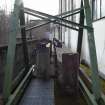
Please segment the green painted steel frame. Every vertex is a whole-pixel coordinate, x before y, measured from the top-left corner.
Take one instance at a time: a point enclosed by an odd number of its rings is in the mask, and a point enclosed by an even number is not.
[[[10,30],[11,28],[9,35],[9,40],[7,54],[6,64],[5,69],[4,84],[3,92],[4,102],[7,102],[8,101],[12,91],[12,86],[13,82],[12,79],[13,75],[12,77],[14,62],[15,57],[16,43],[16,35],[20,32],[21,32],[22,36],[23,51],[24,55],[25,69],[29,69],[28,56],[28,52],[26,43],[26,39],[25,28],[22,28],[20,31],[19,25],[19,19],[20,21],[20,25],[23,24],[21,25],[25,25],[25,23],[24,12],[20,11],[23,10],[24,6],[23,8],[23,4],[22,0],[15,0],[14,9],[11,16],[11,21]]]
[[[32,27],[27,30],[26,28],[26,32],[27,31],[32,29],[35,28],[48,24],[49,22],[52,23],[50,22],[57,24],[58,24],[65,27],[69,28],[76,31],[79,31],[79,29],[72,27],[68,25],[66,25],[62,23],[55,20],[46,19],[50,21],[36,26],[34,26]],[[45,20],[46,18],[43,17],[32,13],[26,12],[24,13],[28,13],[28,14],[33,16],[38,17]],[[64,17],[63,16],[63,18],[64,18]]]
[[[28,50],[26,36],[26,31],[24,26],[23,28],[21,28],[22,44],[23,46],[23,50],[24,60],[26,72],[29,68],[29,59]],[[22,3],[20,6],[20,9],[21,7],[19,14],[20,23],[20,27],[24,25],[25,25],[25,21],[24,8],[23,10],[24,7]]]
[[[89,0],[83,0],[86,19],[87,26],[82,26],[84,25],[79,24],[63,19],[56,16],[49,15],[38,11],[27,9],[29,8],[24,8],[29,12],[30,12],[42,15],[48,18],[49,19],[50,17],[50,21],[51,19],[55,19],[51,21],[57,21],[58,21],[58,24],[60,24],[59,21],[62,21],[65,23],[72,24],[81,28],[83,28],[87,29],[88,35],[89,48],[90,56],[91,65],[92,73],[92,85],[93,89],[92,87],[93,93],[95,95],[91,95],[80,78],[79,79],[85,91],[88,96],[86,99],[90,99],[90,101],[89,105],[90,105],[91,102],[92,104],[93,105],[99,105],[97,104],[99,101],[100,105],[104,105],[105,101],[105,96],[103,95],[102,95],[100,83],[99,79],[98,70],[97,59],[96,54],[96,50],[94,36],[94,32],[92,23],[91,8],[90,10]],[[4,97],[6,101],[8,100],[11,95],[12,78],[12,73],[14,61],[15,54],[16,42],[16,36],[19,31],[18,23],[19,17],[20,8],[22,9],[24,7],[19,7],[21,6],[22,2],[22,0],[15,0],[14,10],[12,14],[11,23],[11,29],[12,31],[10,32],[9,39],[8,49],[7,56],[7,60],[5,70],[4,88]],[[11,97],[14,98],[14,96]],[[64,15],[66,15],[65,13]],[[23,23],[22,25],[24,25]],[[100,101],[101,99],[101,103]],[[19,89],[20,91],[20,88]]]
[[[50,23],[53,22],[53,23],[57,21],[56,20],[52,21],[50,20],[49,22],[49,19],[43,17],[38,15],[32,14],[31,14],[28,12],[26,12],[26,13],[34,16],[48,21],[48,22],[42,24],[36,25],[32,27],[26,29],[26,31],[27,31],[40,27]],[[66,12],[65,14],[63,13],[64,17],[63,15],[62,18],[66,18],[73,15],[80,13],[80,9],[79,11],[74,11],[74,13],[68,14],[66,14],[67,13],[69,12]],[[21,26],[24,27],[28,27],[26,26]],[[56,16],[61,16],[59,15],[58,15]],[[67,26],[66,24],[65,28]],[[78,9],[77,8],[77,10],[78,10]],[[81,9],[81,11],[82,11],[82,10]],[[69,28],[69,27],[68,26],[68,28]],[[72,27],[71,26],[71,28],[72,28]],[[77,29],[77,31],[78,31],[78,30]]]
[[[5,104],[8,105],[16,105],[17,104],[19,99],[22,94],[23,94],[24,90],[28,84],[28,82],[30,79],[32,75],[32,71],[34,66],[32,66],[29,70],[28,72],[19,85],[16,89],[13,94],[11,94],[7,103]]]
[[[79,76],[79,80],[81,88],[80,88],[88,104],[89,105],[98,105],[95,99],[95,97],[89,90],[84,83],[80,77]]]
[[[38,14],[42,16],[44,16],[50,19],[51,21],[51,19],[55,19],[57,21],[61,21],[68,24],[71,24],[78,27],[84,28],[89,30],[93,30],[92,27],[87,26],[83,25],[83,26],[77,23],[71,21],[65,20],[67,19],[60,18],[56,16],[54,16],[41,12],[27,8],[25,8],[24,11],[27,12],[34,14]]]
[[[72,24],[78,26],[81,28],[86,28],[88,33],[89,50],[90,56],[91,65],[92,73],[92,86],[93,90],[92,88],[94,94],[95,102],[96,103],[97,103],[102,99],[101,90],[100,81],[98,71],[98,66],[97,61],[96,50],[94,36],[94,32],[92,23],[91,8],[90,10],[89,0],[83,0],[84,5],[85,9],[84,8],[85,12],[87,27],[89,28],[84,27],[81,25],[74,23]],[[64,22],[69,24],[69,23],[73,23],[69,21],[69,22],[67,20],[53,16],[48,14],[33,10],[26,8],[25,8],[27,11],[38,14],[44,16],[48,17],[48,18],[57,20],[58,21],[62,20]],[[90,98],[89,95],[88,97]],[[103,100],[105,100],[104,98]]]
[[[4,99],[6,102],[11,94],[12,79],[12,74],[13,70],[12,72],[13,68],[15,54],[16,44],[16,36],[19,31],[19,26],[18,28],[19,24],[18,26],[19,15],[18,15],[20,10],[19,7],[21,3],[21,0],[15,0],[14,9],[14,10],[11,17],[11,24],[10,29],[11,27],[11,32],[9,34],[9,40],[7,54],[7,59],[5,69],[4,85],[4,86],[3,90],[4,89],[3,91]]]
[[[79,60],[81,56],[82,45],[83,35],[83,28],[79,28],[78,37],[77,47],[77,51],[79,54]],[[81,10],[80,15],[80,20],[79,20],[81,25],[84,25],[84,10]],[[81,1],[81,9],[83,6],[83,1]]]
[[[87,33],[88,37],[89,51],[90,55],[90,59],[92,72],[92,77],[91,75],[92,79],[92,83],[93,91],[95,97],[97,101],[100,100],[101,96],[101,89],[99,76],[98,69],[97,58],[96,53],[96,49],[94,35],[94,30],[91,31],[87,29],[88,35]],[[83,0],[85,9],[86,23],[89,27],[93,28],[92,21],[91,10],[89,2],[89,0]]]

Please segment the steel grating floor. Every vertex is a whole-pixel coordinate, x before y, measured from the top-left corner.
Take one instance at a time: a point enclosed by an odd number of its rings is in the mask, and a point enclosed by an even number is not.
[[[20,105],[54,105],[54,80],[50,79],[52,80],[45,81],[40,79],[32,79],[32,80],[24,95],[19,104]]]

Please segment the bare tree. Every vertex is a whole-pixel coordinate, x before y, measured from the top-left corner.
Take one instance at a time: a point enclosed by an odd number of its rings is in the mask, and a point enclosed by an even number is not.
[[[0,10],[0,44],[6,44],[8,42],[8,38],[9,26],[9,14],[8,16],[4,10]]]

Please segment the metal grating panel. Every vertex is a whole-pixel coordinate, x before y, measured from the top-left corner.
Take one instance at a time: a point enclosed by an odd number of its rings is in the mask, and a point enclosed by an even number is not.
[[[54,82],[55,81],[51,80],[46,81],[38,79],[33,79],[30,84],[25,93],[19,105],[54,105]]]

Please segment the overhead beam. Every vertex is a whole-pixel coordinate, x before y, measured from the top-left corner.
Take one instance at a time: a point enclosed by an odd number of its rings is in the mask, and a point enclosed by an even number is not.
[[[50,23],[52,23],[50,21],[42,24],[36,25],[32,27],[26,29],[26,31],[27,31],[37,28],[41,27]]]
[[[39,15],[33,14],[34,17],[40,18],[43,19],[47,19],[47,18]],[[27,14],[31,14],[33,13],[31,13],[27,11],[24,12]]]
[[[60,17],[61,15],[64,16],[68,14],[72,14],[72,15],[76,13],[74,12],[79,12],[84,9],[84,7],[82,8],[78,8],[76,9],[71,11],[67,11],[62,13],[58,15],[56,15],[54,16]]]
[[[79,11],[76,12],[72,14],[73,13],[65,15],[63,16],[66,18],[70,16],[75,15],[81,12]]]
[[[58,15],[56,15],[58,17],[62,15],[63,15],[62,18],[66,18],[68,17],[80,13],[81,10],[83,10],[84,8],[79,8],[71,11],[68,11]],[[36,15],[29,12],[24,12],[28,14],[32,15],[36,17],[46,20],[46,21],[48,20],[48,22],[47,22],[41,25],[41,24],[38,27],[44,26],[43,25],[49,24],[49,22],[53,22],[51,20],[49,21],[49,19],[48,18],[42,17],[42,16]],[[29,24],[25,26],[21,26],[21,28],[28,27],[31,24]],[[33,28],[32,29],[37,28],[37,26],[33,26]],[[26,29],[27,32],[29,29]],[[69,14],[69,13],[71,13]],[[31,29],[31,28],[30,29]]]
[[[44,20],[47,19],[45,20],[50,20],[50,19],[39,15],[31,12],[29,11],[24,11],[25,13],[31,15],[35,17],[37,17]]]
[[[70,26],[64,24],[56,21],[55,20],[51,21],[49,18],[49,20],[41,16],[32,14],[33,13],[26,12],[29,13],[31,15],[38,17],[37,16],[40,18],[46,20],[44,19],[48,20],[48,22],[34,26],[30,28],[26,29],[26,31],[32,30],[33,29],[38,28],[45,25],[50,23],[53,22],[53,23],[61,25],[74,30],[78,31],[78,29],[76,28],[74,28]],[[64,16],[61,18],[66,18],[68,16]],[[70,15],[69,13],[68,17]]]
[[[76,31],[79,31],[79,29],[72,27],[68,25],[66,25],[62,23],[58,22],[53,22],[56,24],[58,24],[67,28],[69,28]]]
[[[84,9],[85,8],[80,8],[70,11],[65,12],[58,15],[56,15],[54,16],[60,17],[62,15],[63,18],[66,18],[73,15],[80,13],[80,11]],[[39,16],[34,14],[34,16],[38,17],[39,18],[45,19],[45,17]],[[25,13],[29,14],[30,12],[25,11]],[[48,19],[47,17],[46,20]]]
[[[83,26],[75,22],[69,21],[65,19],[60,18],[56,16],[54,16],[41,12],[27,8],[24,8],[24,11],[27,12],[27,11],[37,14],[44,16],[45,16],[51,19],[55,19],[57,21],[61,21],[68,24],[71,24],[78,27],[90,30],[92,30],[94,29],[88,26],[83,25],[85,26]]]
[[[67,17],[65,16],[70,16],[80,13],[80,11],[84,9],[84,6],[83,8],[79,8],[71,11],[67,11],[62,13],[58,15],[56,15],[54,16],[60,17],[61,15],[66,17],[65,18]],[[26,14],[26,11],[25,12]],[[40,17],[39,16],[39,18],[40,18]],[[47,18],[46,17],[46,19],[47,19]]]
[[[43,19],[47,21],[49,22],[47,22],[46,23],[35,26],[32,26],[36,28],[38,27],[36,26],[40,27],[44,25],[48,24],[52,22],[51,20],[49,21],[49,19],[38,15],[33,14],[29,12],[24,12],[26,13],[33,16]],[[70,16],[72,16],[72,14],[68,14],[64,16],[61,18],[66,18]],[[21,28],[26,27],[27,27],[31,24],[29,24],[25,26],[21,26]],[[81,11],[78,11],[73,14],[76,14],[80,12]],[[29,29],[26,29],[27,32]],[[33,27],[32,29],[34,29]],[[54,19],[54,21],[55,21],[55,20]],[[31,29],[31,28],[30,27],[30,29]]]
[[[68,25],[66,25],[62,23],[58,22],[55,20],[50,20],[49,18],[49,21],[55,23],[55,24],[59,24],[60,25],[71,29],[76,31],[80,31],[76,28],[72,27]],[[44,25],[49,23],[47,21],[46,23],[40,24],[41,25],[34,27],[36,26],[32,27],[31,28],[33,29]],[[33,16],[35,15],[32,13],[28,13]],[[39,18],[43,18],[45,21],[46,18],[41,17]],[[30,30],[32,29],[29,29],[26,31]],[[37,16],[36,14],[35,16]],[[39,16],[38,15],[38,17],[39,17]]]

